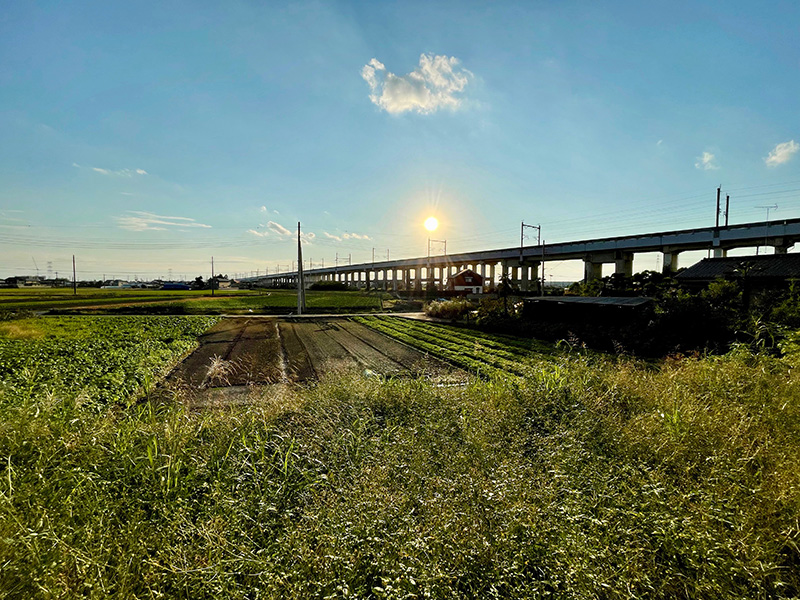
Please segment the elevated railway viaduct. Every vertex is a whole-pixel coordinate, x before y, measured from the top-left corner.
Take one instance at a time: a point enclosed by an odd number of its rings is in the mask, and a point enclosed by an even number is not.
[[[729,250],[744,247],[773,246],[776,253],[786,253],[800,238],[800,218],[776,221],[682,230],[529,246],[524,246],[376,262],[304,270],[306,284],[322,281],[334,281],[360,286],[396,290],[400,284],[406,289],[431,283],[443,285],[449,276],[464,268],[470,268],[495,284],[504,274],[526,291],[537,285],[540,264],[547,261],[580,260],[584,261],[584,281],[601,278],[603,264],[614,263],[616,273],[631,275],[635,253],[662,252],[664,272],[675,272],[678,267],[678,257],[684,251],[712,249],[715,257],[725,256]],[[268,286],[296,285],[298,275],[297,270],[244,280]]]

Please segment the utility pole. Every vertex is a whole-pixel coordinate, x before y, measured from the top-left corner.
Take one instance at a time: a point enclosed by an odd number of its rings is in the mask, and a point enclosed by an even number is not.
[[[716,204],[715,227],[719,229],[720,211],[720,203],[721,185],[717,189],[716,200]]]
[[[211,260],[211,281],[210,279],[211,291],[213,297],[214,295],[215,285],[214,264],[214,258],[212,255]]]
[[[541,296],[544,296],[545,278],[545,263],[544,259],[545,251],[545,240],[540,243],[542,253],[541,270],[542,275],[541,284]]]
[[[73,266],[73,295],[77,294],[76,270],[75,258],[75,254],[72,258]]]
[[[729,204],[730,198],[729,194],[726,194],[726,198],[725,215],[725,227],[728,227],[729,217]]]
[[[302,315],[305,308],[305,300],[303,270],[302,245],[301,238],[301,225],[298,221],[298,238],[297,236],[298,244],[298,263],[297,280],[298,284],[297,307],[298,315]]]

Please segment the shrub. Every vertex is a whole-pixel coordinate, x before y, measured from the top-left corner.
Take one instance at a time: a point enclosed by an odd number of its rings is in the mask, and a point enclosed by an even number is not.
[[[455,321],[463,318],[474,308],[468,300],[458,299],[456,300],[451,300],[433,301],[425,305],[424,311],[428,316],[436,318],[451,320]]]

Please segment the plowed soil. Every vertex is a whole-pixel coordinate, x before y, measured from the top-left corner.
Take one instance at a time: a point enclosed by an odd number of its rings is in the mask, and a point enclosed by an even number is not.
[[[203,404],[203,397],[213,395],[215,399],[228,395],[240,398],[242,394],[231,389],[227,392],[218,388],[241,388],[245,386],[269,386],[310,382],[334,373],[353,371],[375,376],[426,378],[445,383],[459,383],[467,380],[466,373],[430,356],[357,323],[344,319],[308,319],[282,320],[271,318],[225,318],[200,338],[200,346],[167,377],[166,386],[172,389],[181,389],[194,404]]]

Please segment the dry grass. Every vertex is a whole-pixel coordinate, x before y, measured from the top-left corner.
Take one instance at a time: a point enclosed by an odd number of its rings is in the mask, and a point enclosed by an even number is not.
[[[342,375],[308,388],[283,386],[281,393],[252,399],[248,405],[192,413],[175,404],[152,402],[97,414],[63,398],[38,396],[0,403],[0,589],[14,597],[453,598],[791,598],[800,595],[800,383],[789,362],[739,350],[723,357],[675,359],[655,365],[576,354],[554,360],[526,378],[480,382],[465,387],[443,388],[421,383]]]

